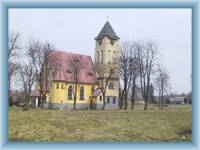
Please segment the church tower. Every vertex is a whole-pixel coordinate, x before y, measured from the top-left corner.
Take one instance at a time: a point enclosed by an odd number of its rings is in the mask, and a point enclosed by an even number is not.
[[[120,39],[115,32],[112,27],[109,21],[106,21],[106,22],[98,35],[95,39],[96,40],[95,57],[95,64],[105,64],[111,67],[115,64],[115,68],[118,67],[118,63],[115,62],[120,59],[119,58],[120,44]],[[119,73],[116,73],[114,77],[111,79],[110,80],[106,90],[106,107],[109,108],[118,107],[119,89]],[[98,76],[97,74],[97,78],[98,80]]]

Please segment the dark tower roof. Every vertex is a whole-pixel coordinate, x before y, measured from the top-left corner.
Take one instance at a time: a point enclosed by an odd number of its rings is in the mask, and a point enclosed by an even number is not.
[[[99,34],[98,35],[95,39],[97,40],[103,38],[103,36],[107,36],[112,39],[116,39],[116,40],[120,38],[116,35],[116,34],[111,25],[109,22],[110,21],[106,21],[106,22],[103,27]]]

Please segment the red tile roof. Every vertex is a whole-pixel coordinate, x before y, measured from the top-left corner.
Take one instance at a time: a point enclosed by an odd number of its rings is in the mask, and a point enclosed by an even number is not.
[[[74,82],[72,77],[71,66],[71,61],[75,58],[81,57],[82,58],[81,61],[82,62],[81,67],[79,79],[79,83],[85,83],[94,84],[96,79],[95,72],[94,73],[93,63],[91,57],[86,55],[72,53],[60,51],[51,51],[50,54],[50,59],[51,57],[55,59],[55,57],[59,59],[58,60],[57,64],[53,70],[53,80],[60,81]],[[56,69],[57,68],[59,69]]]

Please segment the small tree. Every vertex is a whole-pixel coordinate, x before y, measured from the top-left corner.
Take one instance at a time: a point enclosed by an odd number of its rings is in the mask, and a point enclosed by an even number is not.
[[[121,103],[121,109],[123,106],[123,102],[125,102],[124,107],[125,111],[127,109],[128,101],[128,95],[131,84],[132,84],[132,95],[133,97],[135,93],[135,88],[136,70],[136,62],[135,55],[136,57],[134,50],[134,43],[126,41],[127,42],[123,42],[120,50],[119,67],[119,73],[121,78],[123,82],[122,98]],[[134,99],[132,96],[132,107],[133,107],[133,103]]]
[[[20,33],[11,32],[9,33],[8,46],[8,93],[9,97],[11,97],[10,92],[11,90],[11,86],[12,80],[18,69],[18,65],[16,64],[15,59],[18,56],[19,52],[17,52],[21,49],[20,42]]]
[[[144,110],[148,110],[149,88],[150,90],[151,77],[153,73],[153,70],[155,65],[157,53],[157,47],[156,43],[151,41],[146,41],[148,42],[138,42],[136,43],[136,47],[138,59],[139,74],[141,89],[143,98],[145,102]]]
[[[23,85],[24,91],[26,98],[26,106],[30,105],[29,104],[31,91],[34,84],[35,83],[36,75],[34,71],[34,67],[33,64],[30,63],[26,65],[21,65],[20,68],[20,75]]]
[[[103,105],[101,109],[103,110],[105,108],[106,102],[105,97],[107,89],[107,87],[109,83],[112,80],[110,79],[116,78],[117,71],[117,67],[116,63],[114,66],[114,64],[110,65],[109,64],[99,63],[100,64],[95,64],[94,69],[95,70],[98,77],[97,79],[99,83],[100,88],[102,93],[103,99]]]
[[[74,110],[76,110],[76,106],[77,94],[78,88],[80,81],[80,75],[81,71],[83,64],[82,66],[83,61],[83,57],[81,56],[77,56],[73,57],[70,61],[70,68],[71,76],[73,84],[73,90],[74,106]]]
[[[39,89],[39,99],[43,104],[46,98],[47,89],[48,85],[47,85],[49,69],[48,66],[52,66],[49,63],[52,58],[48,57],[50,52],[52,51],[53,47],[52,45],[47,42],[45,43],[43,43],[39,41],[31,40],[33,41],[30,41],[27,50],[28,48],[28,55],[29,55],[31,59],[31,63],[33,64],[36,75],[36,78]],[[52,60],[51,62],[53,62]]]
[[[167,71],[160,67],[162,66],[158,65],[158,68],[156,72],[157,72],[156,79],[157,86],[159,95],[159,109],[163,108],[162,109],[163,111],[164,97],[164,92],[166,92],[168,87],[169,87],[169,76],[167,72]]]
[[[131,82],[130,80],[131,84],[131,107],[132,111],[134,109],[135,101],[136,85],[136,81],[138,77],[139,73],[139,69],[137,53],[135,45],[135,43],[133,43],[133,47],[130,52],[131,53],[130,57],[131,55],[130,62],[130,72]]]

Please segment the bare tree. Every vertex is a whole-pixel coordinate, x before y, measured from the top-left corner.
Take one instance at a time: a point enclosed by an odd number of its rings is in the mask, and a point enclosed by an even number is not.
[[[82,67],[83,59],[82,61],[83,57],[81,56],[76,56],[71,60],[70,61],[70,68],[71,76],[73,84],[73,92],[74,106],[74,110],[76,110],[76,105],[77,95],[78,87],[80,83],[80,75]]]
[[[162,109],[163,111],[164,97],[164,92],[166,92],[168,87],[169,87],[169,76],[167,71],[160,67],[162,66],[158,65],[158,68],[156,72],[157,72],[156,78],[156,82],[158,90],[159,98],[159,109],[163,108]]]
[[[158,99],[159,109],[161,109],[161,92],[160,79],[159,80],[158,75],[155,80],[156,89],[158,93]]]
[[[125,111],[127,109],[128,101],[128,95],[131,84],[135,79],[135,64],[134,49],[134,44],[130,42],[126,41],[127,42],[123,42],[120,50],[119,67],[120,65],[119,70],[120,76],[123,82],[122,98],[121,103],[121,108],[124,106]],[[132,90],[134,90],[135,85],[131,86],[133,87]]]
[[[8,65],[8,93],[10,97],[11,86],[11,82],[12,84],[15,75],[17,74],[19,66],[17,63],[10,61]]]
[[[20,33],[11,32],[9,33],[8,46],[8,59],[11,59],[17,55],[17,50],[21,49],[20,48]]]
[[[18,68],[18,66],[15,62],[15,59],[19,52],[17,51],[21,49],[20,44],[20,33],[11,32],[9,33],[8,46],[8,94],[10,97],[11,86],[12,80],[14,76],[17,72]]]
[[[19,71],[20,69],[20,75],[23,85],[24,91],[26,98],[26,106],[30,105],[29,104],[31,91],[35,82],[36,76],[35,72],[34,71],[34,67],[32,63],[28,63],[27,65],[21,65]]]
[[[156,43],[152,42],[153,41],[150,41],[146,42],[138,42],[136,43],[136,47],[138,58],[139,73],[141,89],[143,98],[145,102],[144,110],[148,110],[148,98],[150,86],[151,77],[153,72],[153,69],[155,65],[157,53],[157,47]]]
[[[136,84],[136,81],[139,73],[138,66],[138,61],[137,52],[135,47],[135,43],[133,43],[133,48],[131,50],[130,66],[130,70],[131,76],[130,74],[131,78],[131,108],[133,111],[135,102]]]
[[[112,64],[108,64],[100,63],[99,64],[95,64],[94,69],[95,70],[98,77],[97,79],[99,83],[99,86],[101,90],[103,98],[103,105],[101,109],[103,110],[105,108],[106,102],[105,97],[107,89],[107,87],[109,83],[111,80],[116,78],[117,73],[118,69],[117,71],[117,65],[115,64],[116,65]]]
[[[120,84],[119,85],[119,101],[118,105],[120,109],[123,109],[123,101],[124,97],[123,99],[123,93],[122,95],[123,90]]]
[[[29,42],[28,49],[28,55],[29,55],[31,59],[31,63],[33,64],[36,75],[36,77],[39,89],[39,99],[42,104],[43,104],[46,99],[47,88],[48,74],[51,71],[48,71],[48,66],[52,66],[48,63],[51,62],[52,62],[50,57],[48,57],[50,52],[53,48],[53,46],[47,42],[45,43],[39,42],[41,41],[35,41],[33,40]]]

